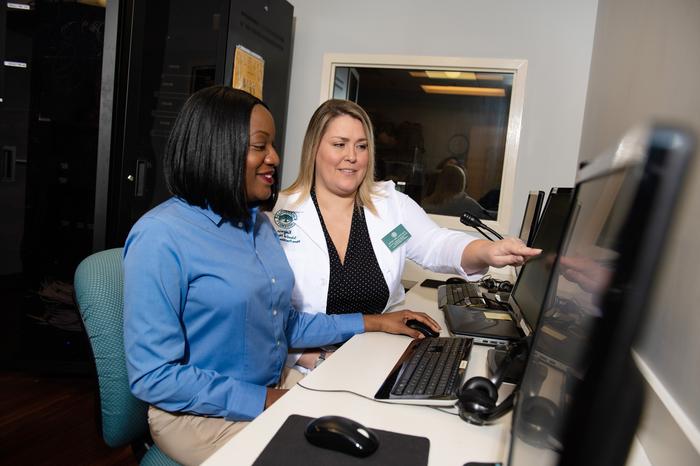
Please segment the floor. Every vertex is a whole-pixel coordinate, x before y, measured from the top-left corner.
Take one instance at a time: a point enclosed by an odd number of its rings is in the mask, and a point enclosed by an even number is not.
[[[138,465],[129,446],[113,449],[105,445],[99,434],[96,418],[96,385],[90,376],[41,375],[36,373],[0,371],[0,464],[15,465]]]
[[[19,275],[0,275],[0,294],[2,301],[0,308],[0,465],[137,465],[136,461],[129,446],[113,449],[105,445],[100,436],[97,420],[97,387],[89,344],[80,324],[80,318],[72,298],[72,286],[55,280],[43,282],[38,286],[31,286]]]

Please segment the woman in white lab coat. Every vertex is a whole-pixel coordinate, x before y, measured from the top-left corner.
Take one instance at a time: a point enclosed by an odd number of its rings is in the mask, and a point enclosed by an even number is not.
[[[539,253],[513,237],[492,243],[464,233],[441,228],[409,197],[396,190],[393,182],[375,182],[374,177],[374,140],[371,122],[365,111],[352,101],[330,100],[320,106],[311,118],[303,143],[300,170],[297,180],[281,194],[271,215],[277,232],[295,276],[292,303],[297,310],[308,312],[347,313],[353,312],[380,313],[400,303],[405,298],[401,278],[406,257],[431,271],[458,274],[468,279],[476,279],[490,266],[521,265],[526,259]],[[307,351],[297,362],[298,354],[289,359],[303,367],[312,368],[325,358],[323,351]]]

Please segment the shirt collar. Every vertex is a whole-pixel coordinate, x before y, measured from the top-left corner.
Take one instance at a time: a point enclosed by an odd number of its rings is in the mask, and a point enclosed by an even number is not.
[[[248,208],[248,211],[251,218],[247,221],[231,221],[231,224],[239,228],[242,222],[242,228],[247,230],[247,225],[254,225],[259,211],[259,207]],[[213,211],[212,211],[210,207],[206,209],[202,209],[202,212],[219,228],[225,221],[221,216]]]
[[[202,213],[210,219],[216,226],[220,226],[223,221],[222,217],[213,211],[212,211],[210,207],[205,208],[207,209],[202,209],[200,208]]]
[[[212,221],[219,228],[225,220],[222,217],[222,216],[213,211],[208,205],[206,209],[196,206],[194,206],[181,199],[178,199],[182,202],[188,205],[195,210],[199,211]],[[259,211],[260,210],[259,206],[255,206],[257,207],[249,208],[248,210],[250,217],[250,223],[254,225]],[[238,226],[238,221],[230,222],[234,225]]]

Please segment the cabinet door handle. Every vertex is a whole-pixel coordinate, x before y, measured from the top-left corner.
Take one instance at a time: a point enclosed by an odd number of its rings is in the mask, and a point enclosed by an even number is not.
[[[18,162],[16,158],[16,147],[12,146],[2,146],[2,157],[0,161],[0,181],[5,182],[14,182],[16,177],[16,163]]]
[[[136,162],[135,179],[135,186],[134,197],[144,197],[145,184],[146,180],[147,166],[148,162],[146,160],[142,160],[138,159]]]

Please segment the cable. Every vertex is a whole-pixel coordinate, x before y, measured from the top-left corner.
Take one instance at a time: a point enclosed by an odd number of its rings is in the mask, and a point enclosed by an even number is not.
[[[488,240],[491,241],[496,241],[491,237],[478,226],[474,225],[472,226],[483,236]]]
[[[468,212],[464,212],[460,218],[460,222],[467,226],[476,228],[479,232],[493,242],[493,239],[486,235],[478,228],[483,228],[491,233],[500,240],[505,239],[500,234],[485,224],[477,217]]]
[[[391,405],[414,406],[428,408],[437,410],[447,414],[458,415],[457,413],[453,413],[445,410],[440,407],[436,406],[431,406],[416,404],[384,401],[369,397],[349,390],[339,389],[318,389],[310,387],[304,385],[300,382],[296,382],[298,386],[304,389],[315,392],[330,393],[345,393],[357,396],[367,400],[379,403],[387,404]]]
[[[448,411],[443,408],[439,407],[429,407],[428,405],[428,407],[442,412],[446,414],[457,416],[459,416],[459,414],[458,412],[454,412]]]
[[[504,237],[494,230],[486,225],[482,224],[481,226],[498,238],[499,240],[503,240],[504,238]]]

